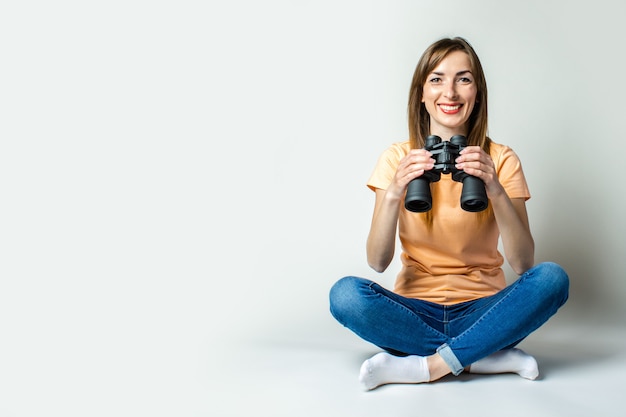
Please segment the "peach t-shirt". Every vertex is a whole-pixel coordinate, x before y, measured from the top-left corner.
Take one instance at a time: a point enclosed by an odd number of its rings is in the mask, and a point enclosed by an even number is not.
[[[403,201],[399,208],[399,235],[402,246],[402,268],[397,277],[393,291],[404,296],[447,305],[463,302],[491,295],[505,287],[505,276],[502,269],[503,259],[497,248],[499,232],[492,210],[487,211],[489,215],[480,223],[481,213],[465,212],[459,205],[462,183],[453,181],[450,175],[442,174],[440,181],[431,184],[433,225],[430,229],[426,225],[424,213],[415,213],[405,210]],[[512,148],[491,142],[490,152],[499,180],[510,198],[530,199],[530,195],[520,161]],[[395,143],[383,152],[367,184],[371,189],[386,189],[393,179],[399,162],[410,150],[409,141]]]

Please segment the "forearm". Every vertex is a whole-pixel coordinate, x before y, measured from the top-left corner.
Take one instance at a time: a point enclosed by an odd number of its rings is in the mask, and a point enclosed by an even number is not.
[[[510,199],[498,178],[494,162],[490,156],[477,146],[463,148],[457,160],[457,169],[462,169],[468,174],[478,177],[485,183],[485,187],[500,233],[506,258],[512,268],[516,273],[521,274],[534,265],[534,242],[530,231],[524,198]]]
[[[366,245],[368,265],[378,272],[383,272],[389,265],[393,259],[395,248],[399,205],[401,200],[382,190],[377,190],[377,200],[374,214]]]
[[[503,191],[490,199],[493,210],[499,229],[506,258],[511,267],[516,273],[521,275],[523,273],[534,265],[534,242],[528,223],[524,199],[518,199],[511,200],[503,189]]]
[[[430,152],[423,149],[411,149],[407,155],[400,160],[393,180],[386,190],[376,188],[376,202],[369,235],[367,241],[367,255],[368,263],[375,271],[382,272],[389,266],[394,257],[399,211],[409,182],[422,175],[425,171],[433,168],[435,162]]]

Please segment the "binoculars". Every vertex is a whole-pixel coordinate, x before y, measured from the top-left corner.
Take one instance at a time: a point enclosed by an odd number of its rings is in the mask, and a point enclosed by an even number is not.
[[[405,208],[412,212],[426,212],[432,208],[432,200],[430,183],[439,181],[442,174],[452,174],[452,179],[463,184],[460,203],[462,209],[469,212],[478,212],[487,208],[488,200],[483,181],[460,170],[455,167],[455,159],[459,156],[459,152],[468,145],[466,136],[458,135],[451,137],[449,141],[443,141],[439,136],[431,135],[426,138],[424,149],[428,150],[436,161],[432,170],[425,171],[420,177],[414,179],[408,184],[405,199]]]

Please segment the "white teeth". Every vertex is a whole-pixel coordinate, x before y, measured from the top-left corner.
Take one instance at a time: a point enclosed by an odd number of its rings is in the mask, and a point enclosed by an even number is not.
[[[443,110],[448,111],[458,110],[460,107],[460,105],[451,106],[445,105],[440,105],[440,106]]]

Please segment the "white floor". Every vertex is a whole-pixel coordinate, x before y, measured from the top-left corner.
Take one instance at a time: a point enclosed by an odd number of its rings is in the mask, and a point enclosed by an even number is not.
[[[527,381],[515,375],[466,375],[449,377],[432,384],[384,386],[369,392],[361,391],[357,378],[361,362],[378,351],[375,347],[361,340],[335,322],[326,311],[317,310],[315,318],[304,319],[294,312],[290,322],[264,321],[255,316],[254,326],[248,325],[244,331],[221,334],[203,328],[201,322],[167,321],[166,313],[150,326],[132,321],[123,329],[98,327],[90,333],[87,326],[75,329],[73,322],[42,335],[22,326],[17,328],[20,332],[4,337],[0,349],[0,417],[355,417],[413,417],[417,416],[512,417],[599,417],[624,415],[623,406],[626,381],[626,327],[624,323],[613,326],[599,326],[600,320],[582,322],[559,315],[524,341],[521,347],[538,359],[542,378],[536,381]],[[66,328],[74,333],[59,333]]]
[[[577,323],[554,319],[527,339],[520,347],[537,358],[542,376],[536,381],[529,381],[512,374],[449,376],[435,383],[415,385],[387,385],[369,392],[362,391],[357,381],[358,370],[362,361],[377,352],[376,348],[358,339],[342,327],[324,325],[308,330],[307,337],[302,330],[294,329],[271,340],[244,343],[222,352],[223,363],[218,363],[211,389],[211,416],[342,416],[468,416],[530,416],[537,417],[613,416],[621,414],[626,382],[626,327],[614,326],[601,327],[593,323]]]

